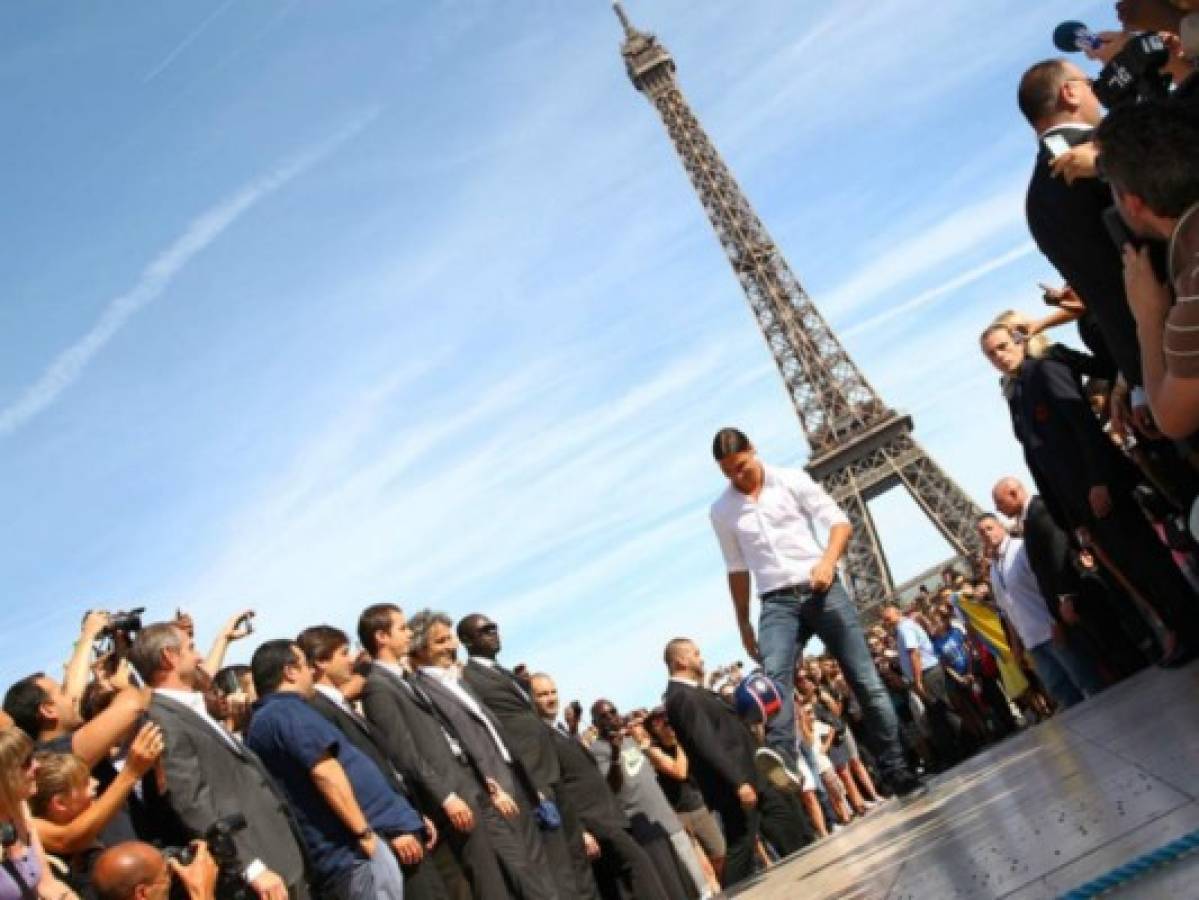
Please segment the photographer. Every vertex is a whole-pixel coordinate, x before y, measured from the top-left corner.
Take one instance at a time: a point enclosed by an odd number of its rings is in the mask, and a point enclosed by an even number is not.
[[[30,817],[27,802],[34,794],[36,787],[35,777],[37,764],[30,739],[19,729],[11,727],[0,731],[0,864],[0,898],[7,900],[76,900],[76,895],[53,875]]]
[[[205,672],[215,676],[222,668],[225,656],[231,643],[248,637],[253,631],[253,623],[254,611],[248,609],[231,616],[225,623],[214,642],[203,665]],[[190,615],[186,618],[190,622]]]
[[[663,793],[652,765],[645,757],[642,745],[649,745],[649,737],[640,726],[634,734],[609,700],[599,699],[591,706],[591,719],[599,734],[590,747],[592,756],[630,821],[630,833],[654,862],[664,889],[671,898],[693,897],[692,886],[701,893],[705,888],[703,874],[690,840],[682,824]]]
[[[1151,263],[1148,247],[1127,243],[1122,249],[1127,295],[1136,321],[1146,389],[1157,426],[1168,436],[1183,440],[1199,430],[1199,302],[1199,214],[1199,114],[1160,102],[1143,104],[1114,111],[1098,130],[1104,175],[1109,181],[1121,216],[1138,237],[1169,242],[1168,265],[1169,286],[1160,282]]]
[[[71,873],[70,878],[76,884],[86,884],[92,854],[103,845],[97,840],[112,820],[122,812],[131,791],[154,766],[163,750],[162,734],[156,726],[147,722],[134,739],[121,770],[98,798],[94,796],[91,775],[84,761],[70,753],[41,753],[37,754],[36,791],[30,802],[35,826],[47,853],[59,857]]]
[[[139,842],[125,842],[103,852],[96,861],[93,878],[93,890],[98,900],[167,900],[171,893],[172,880],[177,881],[190,900],[215,900],[218,867],[204,842],[196,840],[189,848],[190,862],[166,856],[151,845]]]

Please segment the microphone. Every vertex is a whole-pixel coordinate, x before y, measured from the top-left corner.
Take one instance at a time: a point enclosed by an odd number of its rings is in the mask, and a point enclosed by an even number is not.
[[[1053,31],[1053,42],[1056,48],[1064,52],[1075,52],[1089,49],[1094,50],[1101,46],[1103,42],[1081,22],[1075,21],[1067,21],[1060,23]]]

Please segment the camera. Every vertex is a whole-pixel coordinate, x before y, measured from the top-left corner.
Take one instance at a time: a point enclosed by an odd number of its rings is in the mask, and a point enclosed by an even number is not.
[[[233,836],[248,826],[244,815],[236,813],[221,818],[212,823],[206,831],[203,838],[218,870],[215,894],[221,900],[256,900],[257,894],[244,878],[245,864],[240,860]],[[192,844],[182,847],[167,847],[162,852],[166,858],[173,859],[185,868],[195,860],[196,850]],[[172,896],[177,895],[172,885]]]
[[[1169,51],[1159,35],[1151,32],[1134,35],[1124,47],[1102,70],[1093,83],[1094,94],[1106,108],[1111,109],[1122,104],[1167,97],[1171,78],[1162,68],[1169,62]]]
[[[100,633],[99,637],[114,637],[119,633],[130,635],[137,633],[142,629],[142,615],[145,611],[144,607],[111,613],[109,623]]]

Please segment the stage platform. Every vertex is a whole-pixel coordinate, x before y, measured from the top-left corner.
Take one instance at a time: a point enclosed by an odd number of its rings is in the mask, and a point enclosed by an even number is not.
[[[890,801],[865,819],[781,863],[735,894],[738,900],[816,900],[823,897],[862,900],[939,900],[943,898],[1007,898],[1023,900],[1058,897],[1199,828],[1199,662],[1180,670],[1149,669],[1065,713],[1014,736],[930,782],[927,794],[903,801]],[[1104,896],[1134,898],[1199,898],[1199,855],[1197,851]]]

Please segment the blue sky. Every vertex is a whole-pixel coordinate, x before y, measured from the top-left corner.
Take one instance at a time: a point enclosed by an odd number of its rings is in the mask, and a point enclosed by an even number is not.
[[[6,201],[0,216],[0,473],[0,583],[7,617],[0,681],[61,664],[85,608],[143,605],[165,617],[178,605],[194,612],[203,644],[231,611],[253,605],[264,639],[324,621],[352,630],[359,609],[380,600],[492,615],[502,625],[506,659],[552,672],[566,697],[650,704],[661,691],[660,646],[678,633],[697,637],[713,664],[741,656],[706,507],[723,485],[707,451],[717,427],[740,424],[772,462],[802,464],[807,448],[765,346],[655,113],[624,76],[618,23],[604,0],[491,0],[192,3],[6,4],[0,14],[0,181]],[[1041,310],[1036,281],[1056,278],[1029,242],[1021,207],[1035,143],[1014,107],[1014,84],[1027,64],[1053,54],[1050,31],[1063,17],[1111,27],[1110,4],[943,2],[915,12],[912,3],[629,0],[629,14],[673,51],[684,91],[800,278],[885,399],[915,416],[918,440],[984,505],[995,477],[1021,468],[992,373],[975,349],[978,330],[1001,309]],[[900,497],[875,507],[899,578],[944,558],[944,547]]]

